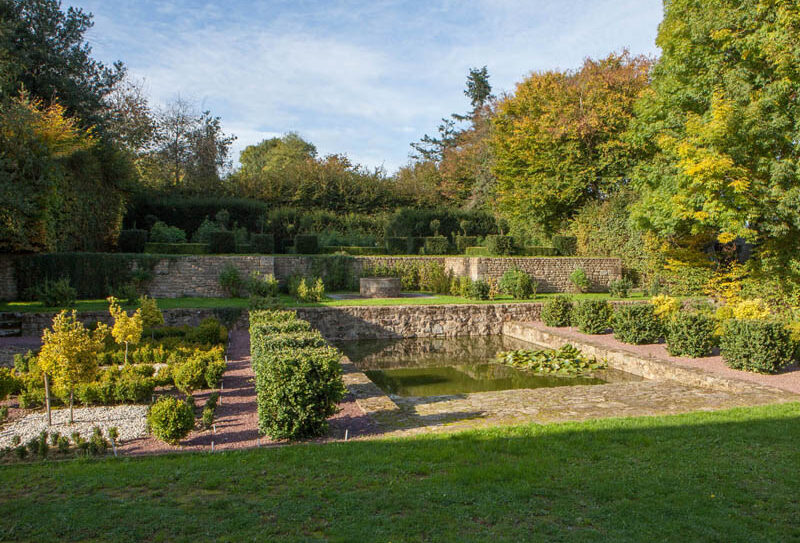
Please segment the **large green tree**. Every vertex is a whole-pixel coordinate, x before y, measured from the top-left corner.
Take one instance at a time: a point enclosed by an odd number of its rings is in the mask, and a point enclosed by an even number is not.
[[[534,73],[517,85],[515,93],[500,101],[493,119],[492,146],[494,157],[494,172],[497,178],[497,212],[513,224],[517,233],[532,231],[551,234],[562,228],[566,220],[588,201],[603,198],[627,183],[629,169],[636,155],[636,148],[622,137],[633,115],[633,105],[648,85],[649,59],[624,52],[598,60],[587,59],[579,70],[572,72],[551,71]]]
[[[649,148],[649,153],[636,170],[635,178],[643,196],[634,214],[639,224],[680,246],[695,243],[698,236],[727,243],[740,236],[756,244],[756,264],[776,265],[773,270],[791,271],[800,243],[800,171],[798,165],[800,146],[800,3],[769,0],[671,0],[665,3],[665,15],[656,41],[664,53],[653,70],[652,89],[637,106],[637,118],[631,138]]]

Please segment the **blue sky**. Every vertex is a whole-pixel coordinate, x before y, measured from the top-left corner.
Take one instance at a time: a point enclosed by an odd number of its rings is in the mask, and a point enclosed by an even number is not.
[[[435,130],[441,117],[470,108],[462,93],[469,68],[487,65],[495,93],[512,92],[515,84],[531,71],[577,67],[586,56],[598,57],[627,46],[634,53],[656,54],[655,38],[662,13],[662,0],[428,0],[414,1],[294,0],[206,2],[176,1],[75,0],[69,3],[95,14],[95,28],[88,34],[96,57],[104,61],[124,60],[134,77],[143,79],[155,105],[181,94],[222,117],[225,131],[239,137],[234,147],[234,159],[244,146],[294,130],[316,145],[321,154],[342,153],[370,167],[383,166],[390,172],[408,161],[409,143]]]

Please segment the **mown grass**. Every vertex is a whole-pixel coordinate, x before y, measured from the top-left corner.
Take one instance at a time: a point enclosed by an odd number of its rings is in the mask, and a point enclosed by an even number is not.
[[[501,296],[493,300],[474,300],[457,296],[441,295],[421,297],[375,299],[358,299],[344,300],[328,299],[319,303],[300,303],[287,294],[280,294],[280,302],[287,307],[302,307],[317,306],[321,307],[360,306],[432,305],[470,304],[513,303],[543,301],[556,294],[547,293],[540,294],[533,300],[515,300],[509,296]],[[184,298],[158,298],[158,304],[161,309],[184,308],[246,308],[249,301],[245,298],[207,298],[188,297]],[[30,301],[0,302],[0,312],[57,312],[62,308],[45,306],[40,302]],[[78,300],[72,307],[79,311],[104,311],[108,309],[108,303],[105,299]],[[574,300],[593,299],[606,299],[611,300],[622,299],[613,297],[605,293],[587,293],[585,294],[569,294]],[[640,293],[632,293],[628,300],[640,300],[648,297]],[[134,306],[124,305],[129,309]]]
[[[295,541],[299,540],[374,541],[797,541],[800,479],[800,404],[795,404],[651,418],[611,419],[558,425],[505,427],[435,436],[327,444],[304,444],[279,448],[114,460],[83,460],[0,467],[0,540],[207,541]]]

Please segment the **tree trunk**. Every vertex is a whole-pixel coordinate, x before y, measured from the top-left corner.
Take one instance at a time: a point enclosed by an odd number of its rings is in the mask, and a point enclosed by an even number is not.
[[[45,394],[46,412],[47,412],[48,426],[52,426],[51,408],[49,386],[49,382],[47,373],[44,373]]]
[[[125,342],[125,349],[124,362],[127,366],[128,360],[128,342]]]
[[[73,424],[74,420],[73,415],[74,395],[74,388],[70,388],[70,419],[70,424]]]

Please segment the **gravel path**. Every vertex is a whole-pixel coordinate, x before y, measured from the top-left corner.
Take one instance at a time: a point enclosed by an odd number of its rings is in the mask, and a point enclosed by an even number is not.
[[[50,432],[58,432],[63,435],[71,436],[75,432],[79,432],[81,436],[87,439],[91,436],[95,426],[99,426],[107,437],[109,427],[114,427],[118,429],[120,440],[131,440],[147,435],[146,416],[148,406],[142,405],[123,405],[119,406],[79,408],[74,409],[74,423],[69,425],[69,409],[52,410],[52,417],[53,425],[48,428],[46,412],[31,413],[4,426],[0,435],[0,447],[10,446],[15,435],[19,436],[23,444],[36,437],[44,430]]]
[[[573,327],[567,328],[552,328],[539,323],[535,323],[538,327],[577,339],[588,338],[607,347],[629,351],[636,354],[661,359],[682,366],[698,368],[726,377],[734,378],[769,386],[800,394],[800,368],[796,365],[785,369],[780,373],[772,375],[755,373],[732,369],[726,366],[720,355],[700,358],[680,357],[672,356],[667,352],[665,344],[632,345],[623,343],[615,339],[612,334],[592,335],[583,334]]]

